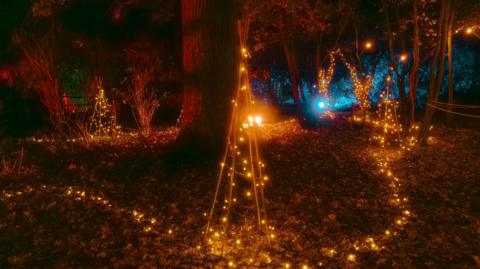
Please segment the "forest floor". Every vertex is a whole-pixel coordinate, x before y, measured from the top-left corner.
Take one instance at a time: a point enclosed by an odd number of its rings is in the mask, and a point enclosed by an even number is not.
[[[391,169],[402,184],[399,190],[400,196],[408,202],[408,218],[401,217],[401,225],[395,224],[403,212],[393,204],[390,182],[380,170],[373,154],[379,150],[370,140],[369,128],[357,129],[345,120],[339,119],[331,123],[306,131],[294,121],[285,121],[265,126],[263,131],[262,150],[271,180],[265,189],[270,219],[276,230],[276,236],[267,255],[270,261],[261,265],[233,259],[232,267],[251,268],[283,268],[288,264],[293,268],[475,268],[480,266],[480,132],[435,126],[428,147],[417,147],[391,161]],[[166,152],[175,135],[174,129],[160,132],[149,141],[85,146],[81,143],[24,142],[11,147],[24,149],[24,175],[3,175],[0,179],[0,268],[226,268],[229,261],[206,255],[198,247],[206,220],[203,214],[209,208],[215,186],[218,163],[206,164],[202,168],[166,167]],[[351,246],[362,246],[355,253]]]

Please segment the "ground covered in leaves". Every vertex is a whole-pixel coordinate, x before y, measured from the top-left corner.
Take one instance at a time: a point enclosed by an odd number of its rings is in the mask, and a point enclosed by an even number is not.
[[[378,242],[380,249],[373,251],[360,251],[353,257],[348,256],[352,245],[383,233],[395,220],[399,212],[391,203],[391,192],[372,155],[378,149],[370,140],[369,128],[357,129],[347,121],[339,119],[314,129],[304,130],[293,120],[265,126],[263,130],[262,147],[270,179],[265,191],[269,215],[277,233],[269,253],[271,263],[243,265],[243,268],[279,268],[288,263],[293,268],[345,268],[474,268],[480,265],[480,132],[435,127],[428,147],[417,147],[392,162],[393,172],[402,181],[401,193],[408,198],[412,216],[390,239]],[[170,164],[166,157],[168,148],[175,135],[171,130],[158,133],[154,139],[146,140],[135,138],[136,143],[92,144],[87,147],[82,143],[41,142],[23,141],[10,146],[11,150],[24,147],[24,173],[19,175],[5,174],[0,179],[0,267],[58,268],[221,268],[228,265],[228,261],[203,253],[198,247],[206,220],[203,214],[209,208],[215,185],[218,163],[205,164],[201,169]]]

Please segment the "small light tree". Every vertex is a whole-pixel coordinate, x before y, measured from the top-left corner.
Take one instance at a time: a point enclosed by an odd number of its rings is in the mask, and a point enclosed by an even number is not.
[[[153,82],[158,74],[162,62],[157,54],[147,53],[148,50],[140,51],[129,49],[124,52],[126,52],[129,67],[128,70],[128,77],[126,81],[127,92],[124,96],[126,101],[129,103],[134,111],[134,116],[138,126],[144,136],[148,136],[151,131],[151,124],[155,111],[159,106],[159,102],[156,90],[153,86]]]
[[[113,113],[111,105],[105,95],[105,90],[101,87],[99,87],[99,91],[95,98],[95,102],[94,109],[91,119],[89,127],[90,138],[101,137],[106,137],[115,138],[118,134],[121,126],[117,125],[116,118],[115,114]]]

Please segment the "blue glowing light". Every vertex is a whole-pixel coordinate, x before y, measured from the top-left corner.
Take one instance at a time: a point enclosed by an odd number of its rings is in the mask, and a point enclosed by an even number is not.
[[[324,109],[326,105],[324,101],[319,101],[317,104],[317,105],[320,109]]]

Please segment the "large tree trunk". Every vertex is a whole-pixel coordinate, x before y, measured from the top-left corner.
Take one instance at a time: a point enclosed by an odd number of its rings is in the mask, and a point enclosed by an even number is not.
[[[420,55],[420,37],[418,21],[418,0],[413,0],[413,16],[414,28],[413,41],[412,66],[410,71],[409,90],[410,107],[409,108],[409,121],[410,125],[413,125],[415,121],[415,111],[416,95],[419,79]]]
[[[292,94],[294,99],[294,103],[299,107],[300,101],[299,95],[301,91],[299,86],[300,82],[300,78],[299,73],[294,47],[291,29],[291,25],[287,22],[283,22],[281,19],[280,26],[280,30],[281,40],[284,52],[286,58],[289,75],[292,88]],[[303,92],[302,95],[303,98]]]
[[[238,71],[237,61],[239,53],[236,30],[234,1],[216,0],[181,0],[183,40],[183,68],[184,98],[182,114],[180,121],[182,129],[179,138],[180,144],[184,144],[187,154],[195,151],[196,145],[200,151],[205,150],[216,153],[223,147],[229,117],[231,109],[231,100],[235,88]]]
[[[452,15],[452,19],[450,21],[448,31],[448,50],[447,48],[448,54],[448,102],[449,104],[453,104],[454,100],[454,92],[453,71],[453,49],[452,45],[453,29],[453,19],[454,15]],[[452,120],[452,116],[451,113],[447,113],[447,118],[446,116],[447,124],[451,125]],[[448,106],[449,110],[453,110],[452,106]]]
[[[427,101],[426,110],[419,136],[420,143],[425,144],[433,118],[435,109],[428,104],[430,104],[438,100],[439,93],[441,87],[445,64],[445,51],[447,44],[448,34],[447,36],[448,27],[451,17],[451,0],[443,0],[442,5],[439,26],[439,38],[436,52],[432,61],[430,73],[430,81],[429,96]]]

